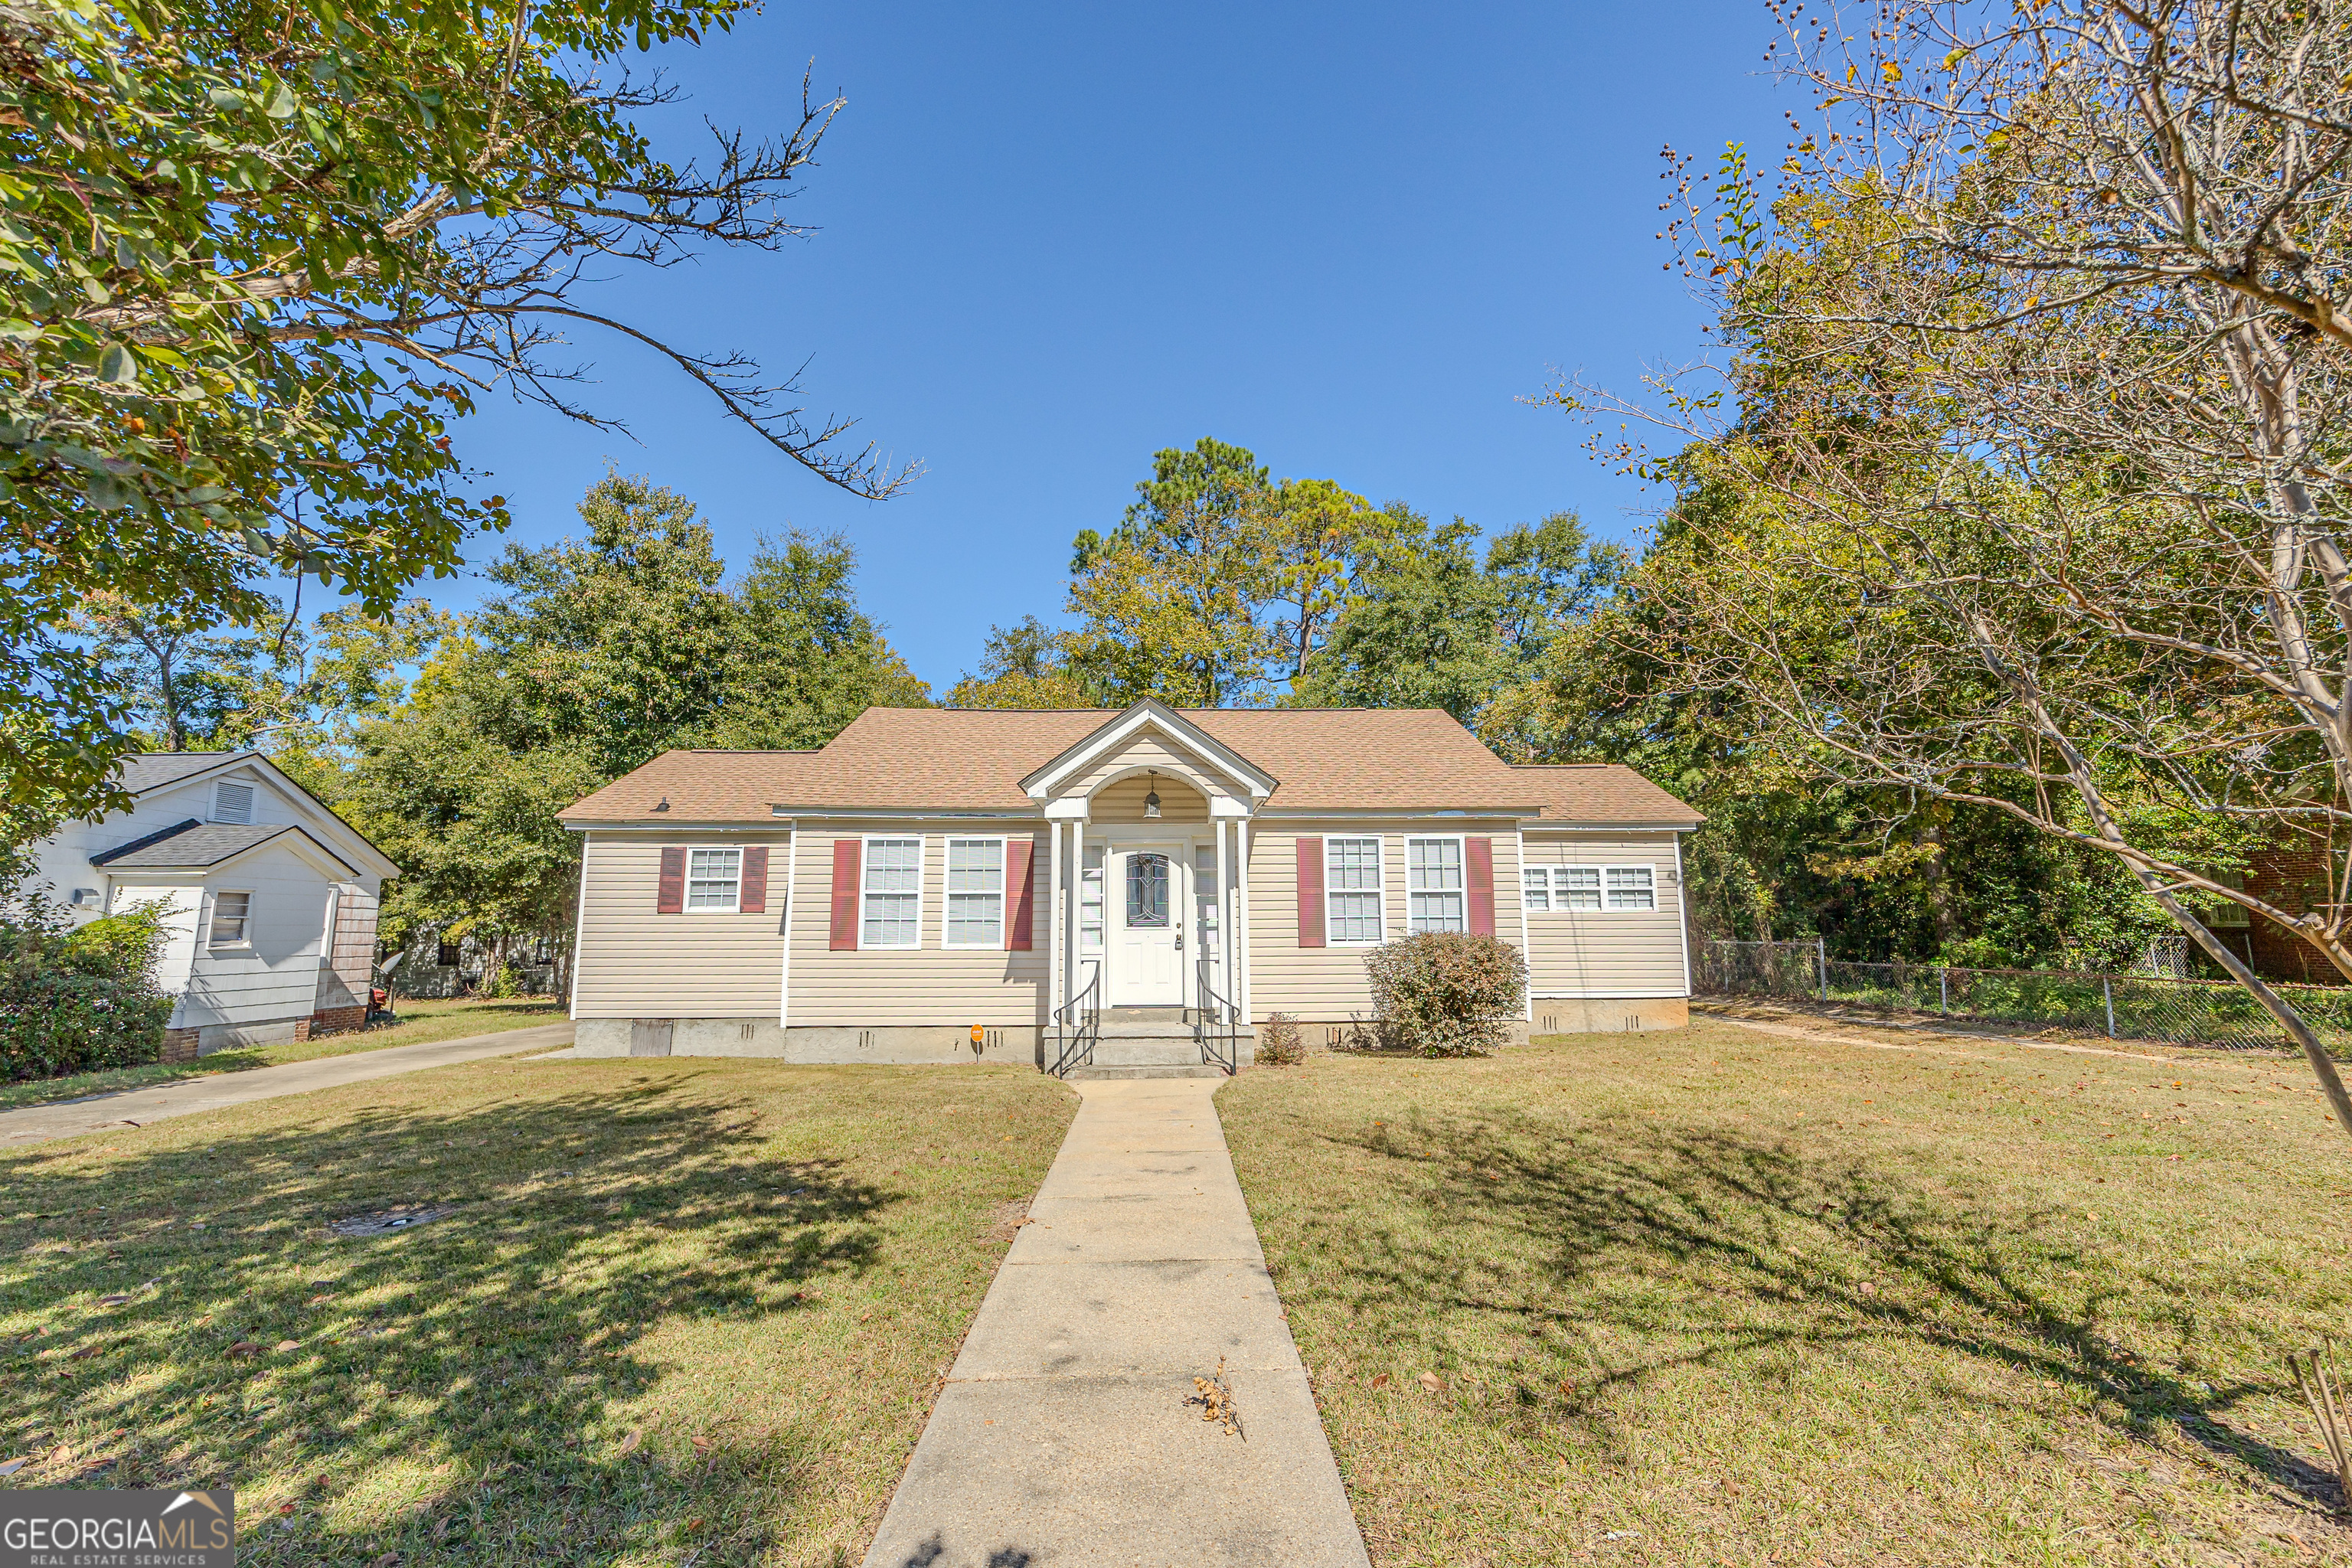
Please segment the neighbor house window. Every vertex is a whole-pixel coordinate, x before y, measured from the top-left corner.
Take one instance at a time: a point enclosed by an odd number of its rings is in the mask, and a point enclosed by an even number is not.
[[[1413,933],[1434,931],[1465,931],[1467,928],[1464,870],[1464,845],[1460,838],[1413,838],[1407,840],[1409,927]]]
[[[915,837],[869,839],[866,840],[862,946],[918,948],[920,939],[921,839]]]
[[[1646,866],[1606,868],[1607,907],[1613,910],[1654,910],[1656,906],[1654,868]]]
[[[208,944],[214,948],[248,945],[252,895],[249,891],[225,891],[216,893]]]
[[[223,781],[215,784],[212,821],[222,824],[248,825],[253,821],[254,786]]]
[[[2242,929],[2251,926],[2250,911],[2242,905],[2231,900],[2216,899],[2206,923],[2212,928]],[[2213,881],[2222,887],[2241,892],[2246,888],[2243,873],[2231,871],[2210,873]]]
[[[1333,838],[1325,840],[1328,941],[1335,944],[1377,944],[1383,940],[1381,843],[1377,837]]]
[[[1550,910],[1549,869],[1542,867],[1528,867],[1523,870],[1523,900],[1526,910],[1530,912],[1545,912]]]
[[[999,948],[1003,946],[1004,840],[997,838],[969,839],[950,837],[947,842],[945,946],[966,948]]]
[[[740,907],[741,852],[740,848],[690,849],[688,856],[685,909],[736,912]]]

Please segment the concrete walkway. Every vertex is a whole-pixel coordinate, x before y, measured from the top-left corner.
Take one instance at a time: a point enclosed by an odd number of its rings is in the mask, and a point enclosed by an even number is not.
[[[1142,1079],[1080,1083],[1083,1105],[961,1348],[868,1554],[864,1568],[1369,1568],[1367,1556],[1222,1137],[1209,1079]],[[1223,1358],[1242,1433],[1232,1436],[1184,1402]]]
[[[443,1041],[357,1052],[274,1067],[227,1072],[89,1099],[0,1111],[0,1149],[136,1124],[436,1067],[534,1049],[546,1050],[570,1045],[573,1026],[566,1022]]]

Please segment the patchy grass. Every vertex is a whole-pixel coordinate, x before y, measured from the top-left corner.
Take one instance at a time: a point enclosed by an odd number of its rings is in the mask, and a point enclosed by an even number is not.
[[[914,1445],[932,1396],[1013,1234],[1004,1216],[1034,1193],[1075,1110],[1076,1097],[1054,1080],[1018,1068],[818,1068],[710,1059],[547,1062],[509,1058],[432,1070],[0,1154],[0,1458],[32,1458],[0,1486],[236,1486],[243,1563],[646,1563],[834,1565],[856,1561]],[[339,1239],[328,1222],[409,1204],[455,1204],[453,1215],[378,1239]]]
[[[1558,1037],[1482,1062],[1317,1056],[1302,1069],[1249,1072],[1220,1092],[1224,1129],[1375,1563],[2237,1563],[2352,1561],[2352,1533],[2282,1353],[2352,1325],[2352,1153],[2294,1058],[2182,1055],[2166,1062],[1950,1037],[1873,1047],[1703,1022],[1686,1032]]]
[[[0,1083],[0,1110],[149,1087],[184,1079],[402,1046],[428,1043],[562,1022],[568,1016],[564,1003],[549,998],[468,999],[401,1001],[396,1024],[289,1042],[215,1052],[184,1064],[152,1063],[42,1079]]]

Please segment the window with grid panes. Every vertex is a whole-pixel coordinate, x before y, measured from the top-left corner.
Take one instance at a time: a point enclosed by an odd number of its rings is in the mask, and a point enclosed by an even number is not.
[[[1646,866],[1606,868],[1608,908],[1617,910],[1651,910],[1656,908],[1654,868]]]
[[[1381,846],[1378,837],[1327,838],[1325,845],[1328,941],[1333,943],[1375,944],[1382,940]]]
[[[1003,870],[1004,847],[1002,839],[950,839],[947,843],[946,946],[1001,948],[1003,942]]]
[[[1412,932],[1466,931],[1466,913],[1462,841],[1452,838],[1414,838],[1407,842],[1409,926]]]
[[[921,840],[915,837],[870,839],[866,846],[862,946],[917,948],[920,941]]]

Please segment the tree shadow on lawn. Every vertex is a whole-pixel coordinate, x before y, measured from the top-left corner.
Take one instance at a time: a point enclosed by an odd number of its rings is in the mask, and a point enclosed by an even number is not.
[[[1508,1113],[1479,1120],[1440,1119],[1421,1111],[1398,1127],[1325,1135],[1362,1153],[1423,1165],[1439,1228],[1471,1237],[1483,1226],[1517,1234],[1546,1288],[1531,1292],[1487,1257],[1434,1249],[1399,1228],[1366,1234],[1367,1210],[1350,1211],[1351,1228],[1326,1241],[1355,1249],[1342,1274],[1393,1334],[1432,1322],[1431,1363],[1444,1358],[1446,1313],[1423,1318],[1426,1306],[1499,1317],[1573,1353],[1598,1336],[1618,1344],[1677,1337],[1696,1347],[1610,1369],[1567,1398],[1567,1412],[1600,1441],[1613,1442],[1591,1394],[1684,1366],[1712,1365],[1754,1352],[1910,1341],[2085,1391],[2105,1403],[2101,1423],[2149,1445],[2168,1427],[2248,1482],[2268,1482],[2297,1508],[2323,1509],[2337,1502],[2337,1480],[2297,1454],[2235,1429],[2221,1417],[2252,1395],[2295,1397],[2283,1386],[2245,1378],[2211,1387],[2196,1379],[2197,1287],[2147,1263],[2127,1281],[2116,1263],[2043,1233],[2055,1208],[1995,1218],[1996,1205],[1958,1193],[1928,1194],[1885,1168],[1811,1160],[1788,1147],[1716,1130],[1654,1129],[1614,1120],[1598,1131]],[[2171,1320],[2177,1370],[2151,1365],[2098,1331],[2103,1308],[2127,1302],[2140,1319]],[[1543,1403],[1559,1418],[1560,1394],[1519,1388],[1517,1397],[1531,1433]],[[2267,1300],[2275,1287],[2247,1277],[2228,1292],[2244,1305]]]
[[[0,1158],[0,1319],[29,1316],[45,1332],[0,1340],[0,1453],[37,1456],[8,1485],[241,1485],[253,1506],[296,1502],[285,1526],[248,1514],[239,1547],[248,1561],[317,1561],[393,1549],[407,1563],[463,1547],[469,1560],[592,1561],[654,1543],[646,1532],[692,1506],[707,1563],[759,1558],[792,1498],[813,1482],[828,1438],[738,1387],[712,1399],[708,1452],[690,1446],[694,1432],[651,1430],[625,1455],[621,1410],[663,1376],[640,1342],[665,1320],[751,1323],[776,1313],[814,1310],[813,1283],[874,1268],[893,1194],[850,1176],[836,1161],[775,1159],[749,1100],[681,1096],[674,1080],[436,1111],[380,1109],[160,1148],[55,1143]],[[428,1201],[457,1211],[404,1234],[343,1240],[324,1228],[332,1220]]]

